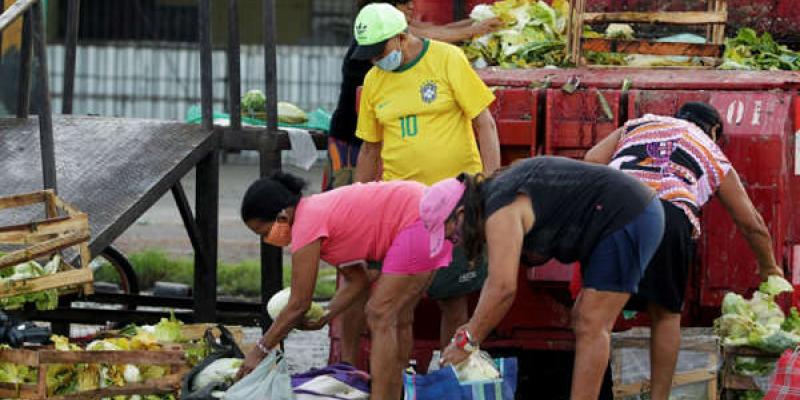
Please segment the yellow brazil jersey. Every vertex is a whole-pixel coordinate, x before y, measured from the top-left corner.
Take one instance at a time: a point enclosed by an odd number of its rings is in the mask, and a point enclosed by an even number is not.
[[[477,173],[482,171],[482,164],[471,122],[494,101],[494,96],[472,68],[462,51],[455,46],[431,40],[424,40],[423,49],[418,58],[395,71],[389,72],[373,67],[366,76],[360,102],[360,109],[356,135],[367,142],[382,142],[383,180],[412,180],[431,185],[443,179],[454,177],[462,172]]]

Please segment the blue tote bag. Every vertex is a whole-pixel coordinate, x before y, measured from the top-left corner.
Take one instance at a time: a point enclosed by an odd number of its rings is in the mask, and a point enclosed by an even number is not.
[[[517,385],[518,365],[516,358],[502,358],[494,360],[502,378],[496,379],[459,382],[453,367],[444,368],[425,375],[404,373],[404,391],[406,400],[514,400]]]

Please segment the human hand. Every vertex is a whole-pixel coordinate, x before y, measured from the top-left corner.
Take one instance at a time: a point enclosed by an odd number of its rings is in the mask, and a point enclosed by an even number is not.
[[[460,348],[453,343],[450,343],[445,349],[440,361],[441,365],[457,365],[461,363],[467,359],[470,355],[470,353]]]
[[[784,278],[784,274],[782,268],[774,264],[767,267],[763,267],[759,269],[759,273],[761,280],[765,281],[772,275],[776,275]]]
[[[476,36],[481,36],[489,33],[494,32],[500,29],[504,26],[504,22],[500,18],[495,17],[478,22],[474,25],[475,31]]]
[[[267,355],[257,347],[255,347],[247,354],[243,363],[239,369],[234,379],[236,381],[238,381],[253,371]]]
[[[320,318],[312,320],[304,318],[298,325],[295,329],[306,331],[314,331],[322,329],[326,325],[328,324],[329,320],[326,315]]]

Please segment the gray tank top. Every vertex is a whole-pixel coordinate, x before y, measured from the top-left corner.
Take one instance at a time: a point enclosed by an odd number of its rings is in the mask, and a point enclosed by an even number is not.
[[[487,182],[483,190],[484,205],[487,218],[500,209],[510,204],[520,194],[527,196],[531,201],[535,218],[534,226],[524,239],[522,262],[529,266],[541,265],[553,257],[563,263],[586,260],[599,242],[607,236],[635,219],[647,206],[655,196],[654,192],[632,177],[606,166],[586,163],[560,157],[542,156],[521,161]]]

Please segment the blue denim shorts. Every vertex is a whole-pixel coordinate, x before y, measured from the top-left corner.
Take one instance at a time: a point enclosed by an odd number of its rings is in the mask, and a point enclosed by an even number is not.
[[[582,260],[583,287],[602,291],[621,292],[633,294],[637,292],[638,285],[645,271],[661,242],[664,231],[664,212],[663,207],[659,199],[655,198],[642,212],[637,218],[605,238],[597,244],[588,260]]]

